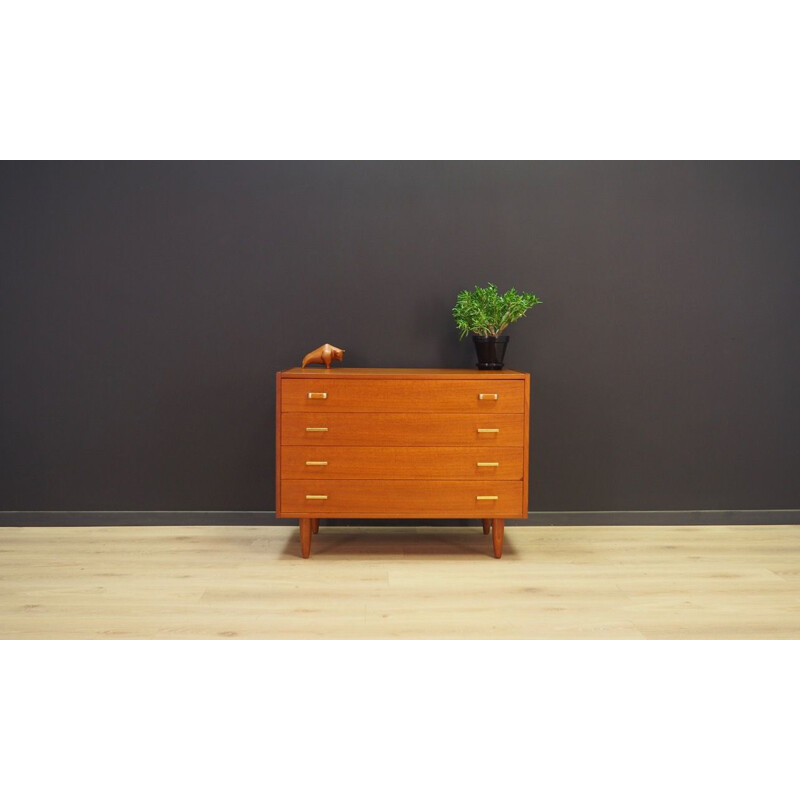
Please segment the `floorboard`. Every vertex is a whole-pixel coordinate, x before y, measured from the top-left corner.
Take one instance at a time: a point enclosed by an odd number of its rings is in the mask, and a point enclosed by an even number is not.
[[[0,639],[771,639],[800,639],[800,526],[508,527],[503,558],[496,561],[480,528],[324,528],[312,542],[312,558],[300,559],[299,530],[289,527],[138,527],[0,528]]]

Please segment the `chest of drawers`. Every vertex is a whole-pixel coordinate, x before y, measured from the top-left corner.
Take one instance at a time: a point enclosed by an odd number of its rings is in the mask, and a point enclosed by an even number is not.
[[[528,517],[529,374],[506,370],[495,372],[435,369],[369,369],[343,368],[327,370],[295,368],[276,374],[276,516],[300,519],[302,557],[309,557],[312,535],[318,531],[320,518],[481,518],[484,533],[492,533],[493,553],[501,557],[505,519]]]

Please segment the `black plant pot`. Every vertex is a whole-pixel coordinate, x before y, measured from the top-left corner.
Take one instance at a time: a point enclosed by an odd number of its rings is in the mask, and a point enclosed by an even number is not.
[[[472,336],[475,346],[478,360],[477,367],[481,370],[499,370],[503,369],[505,353],[510,336],[490,337]]]

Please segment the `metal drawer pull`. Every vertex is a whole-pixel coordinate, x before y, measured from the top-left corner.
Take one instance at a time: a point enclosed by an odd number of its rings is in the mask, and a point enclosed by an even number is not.
[[[328,499],[328,495],[307,495],[305,496],[307,500],[324,500]]]
[[[327,466],[328,462],[326,461],[307,461],[304,463],[308,466]]]
[[[327,432],[329,428],[325,427],[306,427],[305,431],[310,432]]]
[[[477,431],[479,433],[499,433],[499,428],[478,428]]]
[[[498,400],[498,393],[479,393],[479,400],[491,399],[492,400]]]
[[[497,500],[500,498],[499,497],[495,495],[487,496],[489,495],[485,496],[477,496],[476,499],[479,500]]]
[[[477,466],[480,467],[499,467],[499,462],[477,462]]]
[[[309,400],[310,399],[327,399],[327,392],[308,392],[307,396]]]

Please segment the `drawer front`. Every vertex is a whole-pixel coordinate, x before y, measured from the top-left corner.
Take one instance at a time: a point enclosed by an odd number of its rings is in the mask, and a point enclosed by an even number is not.
[[[458,517],[465,518],[521,517],[523,510],[522,493],[524,484],[520,481],[483,481],[339,480],[306,479],[302,480],[283,480],[281,484],[281,512],[283,516],[308,516],[322,518],[372,517],[377,518],[411,517],[442,518]]]
[[[305,413],[290,412],[281,414],[281,442],[282,446],[301,445],[407,446],[418,445],[428,446],[469,445],[478,447],[523,446],[524,414],[446,414],[378,413],[373,414],[309,412]]]
[[[308,445],[284,447],[281,454],[281,474],[284,479],[382,479],[521,480],[523,475],[523,447],[381,447]]]
[[[370,379],[348,380],[321,377],[304,379],[283,379],[281,389],[282,411],[302,411],[391,412],[413,411],[419,413],[437,412],[478,413],[485,412],[524,413],[524,380],[390,380]]]

